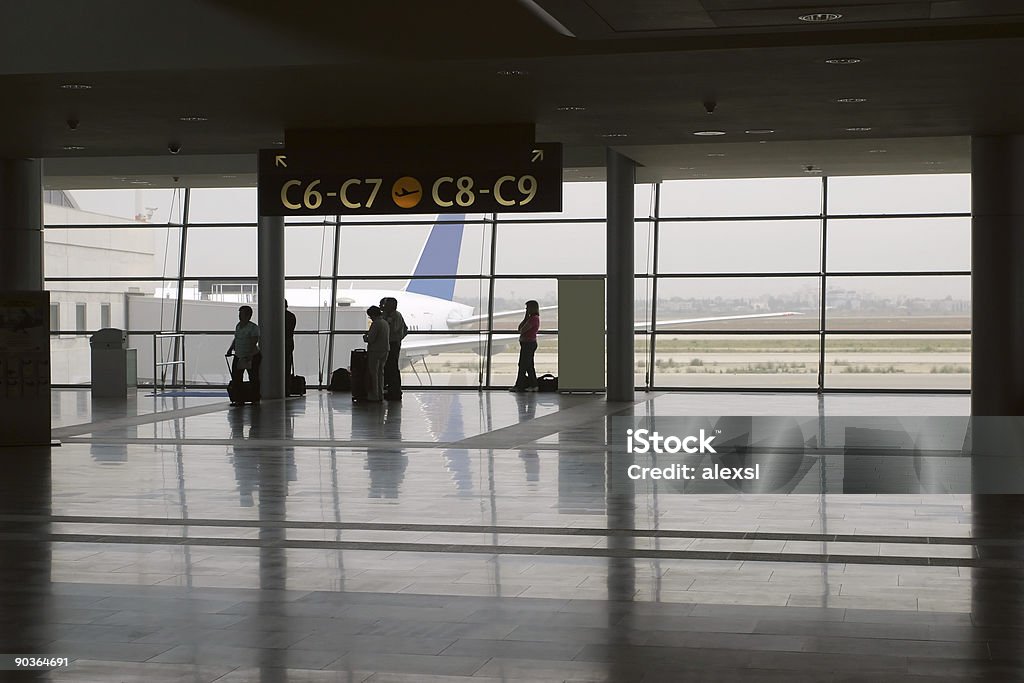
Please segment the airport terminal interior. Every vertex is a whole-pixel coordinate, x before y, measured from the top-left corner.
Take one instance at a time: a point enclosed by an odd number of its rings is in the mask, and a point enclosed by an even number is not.
[[[1024,7],[1014,0],[841,0],[833,6],[802,0],[475,0],[348,2],[8,0],[0,15],[0,315],[0,681],[196,683],[394,683],[1024,680],[1024,294],[1024,75]],[[394,297],[409,334],[388,350],[402,377],[379,401],[367,386],[368,307]],[[257,381],[237,382],[248,359],[235,329],[246,306],[261,330]],[[528,300],[540,311],[535,342],[529,331]],[[540,381],[522,372],[531,357]]]

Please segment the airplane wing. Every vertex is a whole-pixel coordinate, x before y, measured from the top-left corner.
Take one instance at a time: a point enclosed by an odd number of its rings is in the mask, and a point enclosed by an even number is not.
[[[726,316],[717,316],[698,318],[693,318],[670,320],[661,320],[657,321],[656,326],[661,327],[669,325],[679,325],[736,320],[782,317],[802,315],[802,313],[790,311],[788,312],[762,313],[754,314],[745,314]],[[649,329],[651,327],[646,321],[634,322],[634,329],[640,330]]]
[[[461,351],[473,351],[482,355],[486,353],[487,345],[487,338],[486,335],[457,335],[451,336],[411,335],[402,342],[402,354],[404,358],[409,360],[422,358],[444,352]],[[492,335],[492,351],[502,349],[518,341],[518,334],[512,333]]]
[[[482,355],[486,353],[487,343],[486,334],[444,335],[412,335],[403,341],[402,352],[405,359],[410,361],[447,351],[474,351]],[[723,321],[795,316],[803,313],[790,311],[786,312],[747,314],[657,321],[657,326],[694,324]],[[501,350],[518,342],[518,333],[499,333],[492,336],[492,351]],[[634,322],[634,329],[641,330],[651,328],[646,321]]]
[[[485,314],[471,316],[450,322],[450,325],[463,326],[479,322],[486,322],[489,317]],[[512,317],[523,317],[523,309],[519,309],[514,311],[507,311],[495,312],[492,316],[493,320]],[[540,307],[539,311],[557,310],[557,304],[548,306]]]

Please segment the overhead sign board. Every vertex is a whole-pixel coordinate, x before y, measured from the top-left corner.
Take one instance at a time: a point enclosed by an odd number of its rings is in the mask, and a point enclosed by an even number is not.
[[[341,150],[329,153],[313,150],[291,151],[284,149],[261,150],[259,154],[258,198],[260,216],[391,215],[426,213],[552,212],[562,210],[562,149],[560,143],[538,143],[511,150],[505,145],[490,155],[486,148],[446,156],[443,146],[430,155],[411,149],[406,162],[400,150],[383,150],[380,155],[359,154],[357,159]]]

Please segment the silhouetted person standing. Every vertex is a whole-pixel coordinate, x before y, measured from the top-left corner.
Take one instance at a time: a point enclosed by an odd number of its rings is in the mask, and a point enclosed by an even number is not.
[[[381,309],[376,306],[372,306],[367,309],[367,315],[371,320],[370,328],[362,337],[367,344],[368,376],[368,384],[367,401],[381,403],[384,383],[384,367],[387,359],[389,348],[389,332],[388,323],[384,320]]]
[[[399,361],[403,339],[408,335],[408,329],[402,315],[397,309],[397,299],[393,297],[386,297],[381,300],[383,316],[389,327],[389,351],[384,370],[384,384],[387,400],[402,400],[401,376],[399,365]]]
[[[513,391],[537,391],[537,380],[534,362],[535,353],[538,345],[537,336],[540,326],[539,303],[534,300],[528,300],[526,304],[526,310],[523,318],[518,327],[520,347],[520,352],[518,364],[518,375]]]
[[[288,309],[288,303],[285,299],[285,340],[286,362],[287,376],[290,377],[294,376],[294,336],[297,325],[297,320],[295,314]]]
[[[231,380],[237,385],[241,385],[244,373],[248,372],[250,382],[254,383],[256,390],[256,396],[259,396],[259,368],[260,358],[259,349],[260,331],[258,326],[251,321],[253,310],[249,305],[243,305],[238,309],[239,315],[239,321],[235,329],[234,338],[225,356],[235,355],[231,367]]]

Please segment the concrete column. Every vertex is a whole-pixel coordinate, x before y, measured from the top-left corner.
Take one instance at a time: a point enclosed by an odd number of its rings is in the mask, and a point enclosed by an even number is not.
[[[42,186],[42,162],[37,159],[2,159],[0,163],[0,291],[43,291],[43,231]]]
[[[1024,415],[1024,190],[1024,136],[974,137],[972,144],[972,338],[971,414],[977,416]]]
[[[634,400],[634,217],[635,162],[609,148],[606,153],[607,175],[607,380],[607,401],[630,401]]]
[[[284,307],[285,292],[284,267],[284,217],[260,216],[258,226],[258,321],[261,337],[262,361],[260,369],[261,395],[264,399],[284,398],[286,392],[285,379],[285,340]]]

